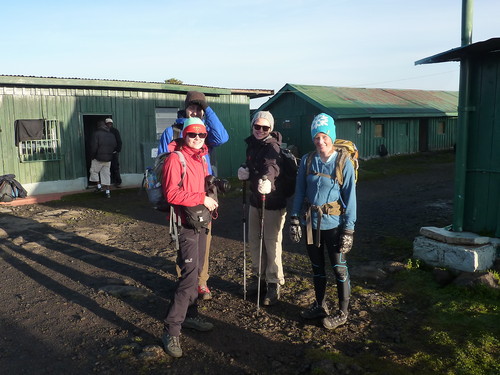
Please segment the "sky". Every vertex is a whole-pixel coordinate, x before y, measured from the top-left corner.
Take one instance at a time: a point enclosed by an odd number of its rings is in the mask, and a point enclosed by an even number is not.
[[[226,88],[278,90],[288,83],[311,85],[371,88],[390,88],[440,90],[459,90],[459,62],[415,65],[415,61],[461,46],[461,26],[462,0],[263,0],[245,1],[235,0],[187,1],[183,0],[95,1],[17,0],[2,4],[0,18],[0,75],[123,80],[128,81],[161,82],[174,77],[186,84]],[[473,6],[473,24],[472,41],[477,42],[500,36],[500,0],[475,0]],[[267,99],[252,100],[251,107],[255,108]]]

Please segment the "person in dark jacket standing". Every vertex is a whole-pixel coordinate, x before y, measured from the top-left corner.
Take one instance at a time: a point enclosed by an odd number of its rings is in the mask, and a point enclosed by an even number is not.
[[[183,137],[176,141],[175,151],[179,151],[184,157],[186,165],[183,169],[180,156],[174,151],[165,161],[163,175],[163,191],[166,198],[174,207],[176,214],[180,219],[178,226],[179,244],[177,263],[181,270],[181,275],[167,315],[164,321],[164,331],[162,341],[166,352],[173,357],[182,357],[182,351],[179,339],[181,328],[188,328],[200,331],[209,331],[213,329],[213,324],[205,321],[199,317],[197,308],[198,290],[198,279],[204,263],[209,220],[205,220],[198,226],[201,221],[190,221],[186,211],[194,206],[199,211],[205,210],[214,211],[218,206],[217,200],[207,195],[205,187],[205,177],[209,175],[207,160],[208,149],[204,142],[207,137],[207,129],[200,118],[189,118],[184,122]]]
[[[97,182],[97,192],[101,192],[103,187],[105,190],[105,196],[110,199],[110,187],[111,183],[110,178],[110,167],[113,154],[116,150],[117,146],[117,142],[115,136],[110,132],[109,127],[101,120],[96,124],[98,125],[97,130],[93,133],[91,143],[90,153],[92,161],[91,160],[90,175],[89,180],[92,182]]]
[[[111,177],[111,183],[115,185],[117,188],[121,187],[122,181],[120,173],[119,156],[120,151],[121,153],[122,146],[122,142],[120,134],[118,130],[114,125],[114,121],[110,118],[106,118],[105,123],[109,127],[110,131],[115,137],[117,142],[117,146],[115,152],[113,153],[113,157],[111,161],[110,171]]]
[[[246,166],[239,167],[238,178],[243,181],[249,180],[251,194],[249,200],[250,204],[248,216],[249,227],[248,232],[249,249],[251,254],[253,275],[247,287],[247,295],[257,294],[258,284],[259,259],[261,263],[261,272],[265,277],[267,285],[267,291],[262,305],[274,305],[280,298],[280,287],[285,283],[282,261],[282,232],[285,221],[287,200],[281,190],[278,178],[280,174],[280,159],[281,133],[273,131],[274,119],[271,113],[267,111],[259,111],[254,116],[251,122],[251,129],[252,135],[244,140],[247,144],[246,157]],[[263,194],[265,194],[264,229],[263,233],[262,256],[260,258],[260,227],[262,215],[262,208]]]

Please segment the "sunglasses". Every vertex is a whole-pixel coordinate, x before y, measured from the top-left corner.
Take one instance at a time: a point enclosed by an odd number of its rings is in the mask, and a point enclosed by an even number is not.
[[[207,137],[207,133],[198,133],[188,132],[187,135],[189,138],[193,138],[193,139],[197,137],[197,136],[202,139],[206,138]]]
[[[270,127],[269,126],[253,125],[254,129],[259,131],[260,130],[262,129],[265,133],[266,132],[270,130]]]

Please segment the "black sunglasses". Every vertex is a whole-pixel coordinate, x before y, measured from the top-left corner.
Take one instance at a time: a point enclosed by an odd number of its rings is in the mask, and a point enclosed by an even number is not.
[[[269,131],[270,129],[270,127],[268,126],[255,125],[254,123],[253,127],[257,130],[261,130],[261,129],[265,132]]]
[[[196,138],[197,136],[202,139],[206,138],[207,137],[207,133],[198,133],[188,132],[187,135],[190,138]]]

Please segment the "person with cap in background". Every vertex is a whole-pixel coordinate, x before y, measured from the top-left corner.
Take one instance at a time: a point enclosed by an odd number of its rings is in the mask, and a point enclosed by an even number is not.
[[[197,306],[198,292],[198,278],[204,263],[207,239],[209,230],[206,226],[196,227],[189,220],[187,213],[187,207],[204,207],[212,213],[218,206],[217,201],[206,193],[205,184],[205,177],[209,175],[207,160],[208,148],[204,142],[208,137],[207,130],[201,119],[194,117],[185,121],[183,131],[183,137],[176,140],[171,144],[172,150],[183,153],[186,165],[184,170],[179,155],[175,152],[165,159],[163,174],[163,191],[166,198],[175,208],[175,213],[181,219],[178,225],[179,247],[177,262],[181,272],[177,287],[164,323],[164,330],[162,341],[166,352],[174,357],[182,357],[182,351],[179,339],[181,327],[193,329],[199,331],[209,331],[213,329],[213,324],[202,319],[198,314]]]
[[[290,237],[293,242],[299,242],[302,234],[299,218],[305,201],[306,205],[306,221],[310,229],[308,237],[307,251],[312,266],[315,301],[309,308],[301,312],[301,316],[306,319],[315,319],[322,318],[322,324],[327,329],[334,329],[347,322],[349,301],[351,291],[350,280],[346,258],[346,254],[352,249],[357,206],[355,184],[355,170],[352,163],[346,162],[342,172],[343,181],[341,186],[337,180],[335,172],[336,160],[340,155],[334,148],[336,133],[334,120],[331,116],[321,113],[314,118],[311,127],[311,134],[316,150],[308,167],[308,154],[302,157],[299,168],[290,220]],[[331,315],[326,300],[327,279],[325,259],[327,255],[335,275],[339,304],[339,309]]]
[[[215,147],[219,146],[225,143],[229,140],[229,136],[221,121],[213,110],[208,104],[204,94],[197,91],[190,91],[186,93],[185,104],[185,112],[179,111],[175,126],[167,127],[161,136],[158,148],[158,154],[169,152],[169,145],[174,139],[174,133],[175,127],[181,126],[189,118],[196,117],[202,119],[208,133],[205,143],[208,149],[207,159],[209,170],[209,174],[215,175],[210,160],[210,155]],[[207,247],[205,257],[204,267],[200,275],[198,289],[200,299],[208,300],[212,298],[212,293],[207,284],[209,277],[209,259],[211,240],[211,227],[207,241]],[[185,115],[184,119],[178,115]]]
[[[114,121],[110,118],[106,118],[105,121],[106,124],[109,128],[111,133],[114,135],[117,142],[117,146],[115,152],[113,153],[113,157],[111,161],[110,171],[111,177],[111,184],[114,184],[115,187],[120,188],[122,183],[120,172],[119,158],[119,154],[122,148],[122,142],[120,134],[118,130],[114,125]]]
[[[111,133],[109,128],[102,119],[97,122],[97,130],[92,135],[90,146],[90,153],[91,161],[89,181],[92,182],[97,183],[96,192],[102,192],[104,186],[106,198],[110,198],[110,187],[111,183],[110,172],[110,167],[114,152],[116,151],[117,143],[115,136]]]
[[[280,288],[285,282],[282,261],[282,230],[285,223],[287,201],[281,190],[279,179],[281,168],[280,148],[282,139],[280,132],[274,131],[274,119],[271,113],[267,111],[258,111],[251,120],[251,135],[244,140],[247,144],[246,161],[238,170],[238,176],[239,180],[250,182],[250,191],[248,219],[249,226],[248,231],[248,240],[252,263],[252,276],[245,292],[249,295],[255,295],[258,290],[259,276],[259,260],[261,264],[261,274],[265,276],[260,282],[266,281],[267,291],[262,304],[266,306],[275,304],[280,299]],[[260,257],[260,233],[262,216],[264,216],[262,244],[262,257]],[[265,195],[265,202],[264,215],[262,212],[263,195]],[[239,293],[244,294],[243,288]]]

